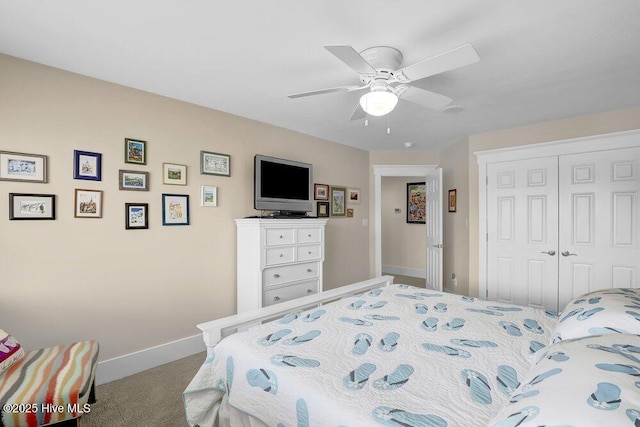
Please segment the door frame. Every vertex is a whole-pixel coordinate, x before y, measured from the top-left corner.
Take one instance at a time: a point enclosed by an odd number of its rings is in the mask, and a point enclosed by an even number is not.
[[[629,148],[640,147],[640,129],[596,135],[561,140],[495,149],[485,150],[474,152],[477,158],[478,168],[479,203],[478,210],[478,285],[478,295],[485,298],[488,296],[487,277],[487,206],[486,202],[488,181],[487,170],[487,163],[528,159],[539,157],[558,156],[562,155]]]
[[[382,209],[382,176],[397,177],[424,177],[426,182],[427,176],[439,167],[436,165],[373,165],[374,179],[375,183],[374,186],[375,190],[374,197],[374,254],[375,274],[376,278],[382,275],[382,221],[381,217]],[[425,227],[424,231],[426,238],[427,228]]]

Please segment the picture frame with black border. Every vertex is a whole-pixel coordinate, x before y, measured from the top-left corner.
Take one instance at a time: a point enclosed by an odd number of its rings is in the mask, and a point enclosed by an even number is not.
[[[101,172],[102,154],[98,153],[78,150],[74,150],[74,179],[101,181]]]
[[[135,139],[129,138],[125,138],[124,143],[124,155],[125,157],[124,162],[133,164],[146,165],[146,146],[147,142],[142,140]]]
[[[170,194],[162,193],[162,226],[170,226],[189,225],[189,195],[183,194]]]
[[[148,203],[125,203],[125,229],[129,230],[134,229],[148,229]]]
[[[316,211],[319,218],[325,217],[329,217],[329,207],[330,203],[326,202],[318,201],[317,203],[317,207]]]
[[[19,193],[9,193],[9,220],[56,220],[55,194],[41,194]]]

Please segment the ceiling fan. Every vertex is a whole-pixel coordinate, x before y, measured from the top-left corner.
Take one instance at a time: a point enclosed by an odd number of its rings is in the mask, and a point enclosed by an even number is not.
[[[466,44],[454,49],[405,67],[401,68],[403,57],[401,52],[393,47],[383,46],[371,47],[359,53],[352,47],[343,45],[324,47],[330,52],[352,69],[358,74],[362,85],[349,85],[287,95],[290,99],[335,92],[348,92],[368,89],[369,91],[361,97],[358,105],[351,116],[350,120],[365,118],[367,114],[377,116],[382,116],[392,111],[395,107],[399,98],[426,107],[437,110],[442,110],[452,102],[451,98],[410,85],[411,82],[478,62],[480,58],[472,45]]]

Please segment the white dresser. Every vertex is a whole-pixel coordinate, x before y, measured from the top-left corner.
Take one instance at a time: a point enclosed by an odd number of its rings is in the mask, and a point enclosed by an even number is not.
[[[237,231],[237,313],[243,312],[271,305],[322,291],[323,264],[324,258],[324,232],[327,219],[250,219],[236,219]]]

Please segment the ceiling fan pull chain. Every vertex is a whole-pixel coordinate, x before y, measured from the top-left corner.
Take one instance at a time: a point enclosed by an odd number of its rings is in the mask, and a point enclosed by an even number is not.
[[[387,126],[387,133],[389,136],[391,132],[390,125],[390,114],[388,114],[387,117],[388,121]]]

